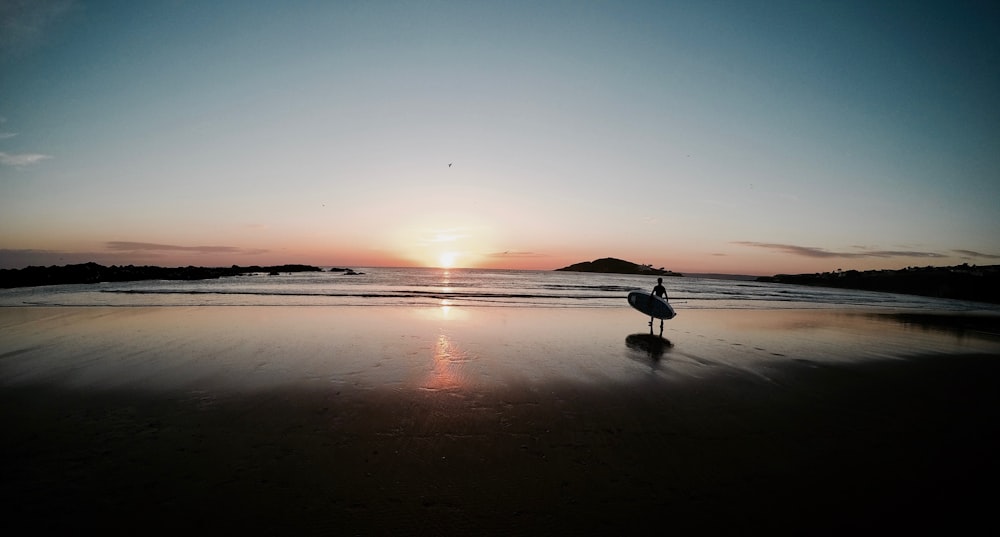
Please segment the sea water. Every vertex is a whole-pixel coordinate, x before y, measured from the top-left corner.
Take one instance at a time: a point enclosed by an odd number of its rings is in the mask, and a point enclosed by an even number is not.
[[[608,308],[628,307],[626,297],[631,289],[651,290],[656,283],[656,276],[546,271],[414,268],[357,268],[358,275],[337,271],[286,273],[275,275],[260,273],[197,281],[163,280],[48,286],[0,290],[0,306],[388,306],[434,306]],[[664,277],[670,301],[679,312],[685,309],[748,309],[847,308],[964,312],[979,311],[1000,312],[1000,306],[971,302],[886,293],[696,277]]]

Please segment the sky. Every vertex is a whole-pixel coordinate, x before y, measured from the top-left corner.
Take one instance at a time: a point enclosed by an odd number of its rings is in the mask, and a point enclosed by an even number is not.
[[[0,0],[0,268],[77,263],[227,266],[302,263],[323,266],[444,266],[548,270],[605,256],[677,271],[762,275],[1000,262],[1000,6],[990,1],[848,1],[460,2],[141,1]]]

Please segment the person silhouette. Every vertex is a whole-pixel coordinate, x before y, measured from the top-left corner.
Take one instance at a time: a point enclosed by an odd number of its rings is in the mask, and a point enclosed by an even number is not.
[[[653,289],[651,294],[668,300],[667,292],[664,286],[662,285],[663,281],[662,277],[657,279],[657,285]]]
[[[654,295],[661,298],[665,300],[669,299],[665,288],[663,285],[663,281],[662,277],[657,279],[657,285],[653,289],[650,296],[650,302]],[[649,323],[651,334],[653,329],[654,316],[651,315]],[[661,336],[663,331],[663,319],[661,319],[660,326],[660,330]]]

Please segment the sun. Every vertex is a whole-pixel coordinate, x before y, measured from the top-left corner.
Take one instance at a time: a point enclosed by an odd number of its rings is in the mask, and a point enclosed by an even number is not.
[[[438,260],[438,266],[441,268],[454,268],[459,255],[457,252],[444,252],[439,255]]]
[[[387,237],[382,248],[388,251],[394,251],[402,263],[423,267],[445,269],[477,267],[487,252],[491,251],[494,241],[488,227],[483,224],[471,223],[437,222],[419,221],[400,225]],[[472,218],[465,221],[472,222]]]

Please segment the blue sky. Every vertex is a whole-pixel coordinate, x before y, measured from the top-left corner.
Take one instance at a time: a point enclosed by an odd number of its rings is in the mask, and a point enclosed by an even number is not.
[[[1000,10],[987,2],[186,2],[91,2],[66,0],[0,3],[0,267],[79,262],[215,265],[298,262],[325,265],[439,265],[552,268],[608,255],[683,271],[764,274],[951,264],[996,264],[1000,258],[1000,31]]]

